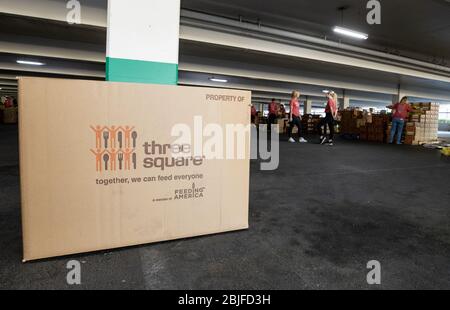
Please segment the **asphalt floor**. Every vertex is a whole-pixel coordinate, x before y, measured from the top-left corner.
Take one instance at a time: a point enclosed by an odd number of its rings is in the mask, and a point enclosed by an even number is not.
[[[332,147],[318,145],[316,140],[306,144],[292,144],[282,141],[280,145],[280,167],[275,171],[260,171],[260,161],[251,161],[250,226],[249,230],[65,257],[22,263],[22,250],[17,126],[0,124],[0,289],[257,289],[450,289],[450,163],[435,150],[409,146],[396,146],[340,140]],[[74,259],[82,263],[82,285],[69,287],[66,280],[67,273],[66,263]],[[381,265],[381,285],[371,286],[366,282],[367,262],[377,260]]]

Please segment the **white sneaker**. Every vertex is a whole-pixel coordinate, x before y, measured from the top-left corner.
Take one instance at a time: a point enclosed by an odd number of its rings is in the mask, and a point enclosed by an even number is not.
[[[291,143],[295,143],[296,141],[292,138],[291,137],[288,141]]]
[[[308,143],[308,141],[302,137],[299,139],[300,144],[301,143]]]

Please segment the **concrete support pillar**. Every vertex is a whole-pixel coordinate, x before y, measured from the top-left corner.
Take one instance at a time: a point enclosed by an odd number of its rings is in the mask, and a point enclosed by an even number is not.
[[[394,104],[398,102],[399,102],[400,98],[399,99],[399,95],[393,95],[392,98],[392,104]]]
[[[398,91],[396,95],[393,95],[392,102],[394,104],[399,102],[403,97],[407,96],[407,95],[402,89],[400,83],[398,86]]]
[[[110,81],[176,85],[178,81],[179,41],[180,9],[180,0],[133,0],[132,2],[121,0],[108,0],[108,9],[107,49],[106,70],[106,79]]]
[[[312,112],[312,100],[307,97],[307,98],[304,105],[304,115],[309,114],[313,113]]]
[[[350,107],[350,99],[349,97],[344,95],[344,97],[341,101],[340,99],[339,109],[341,110],[345,110],[345,109]]]
[[[343,99],[339,101],[339,110],[344,110],[349,107],[350,107],[350,99],[348,95],[347,95],[345,90],[343,90]]]

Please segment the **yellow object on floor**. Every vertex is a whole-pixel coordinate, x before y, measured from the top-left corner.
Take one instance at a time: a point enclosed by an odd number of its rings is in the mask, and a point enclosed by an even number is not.
[[[443,148],[441,152],[442,152],[442,154],[446,156],[450,156],[450,147],[447,147]]]

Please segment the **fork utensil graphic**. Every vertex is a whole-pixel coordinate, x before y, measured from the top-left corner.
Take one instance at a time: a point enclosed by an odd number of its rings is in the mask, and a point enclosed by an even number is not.
[[[136,153],[133,153],[132,157],[133,165],[133,166],[136,171],[137,167],[137,157]]]
[[[123,163],[124,157],[123,153],[118,153],[119,167],[120,170],[124,169],[123,168]]]

